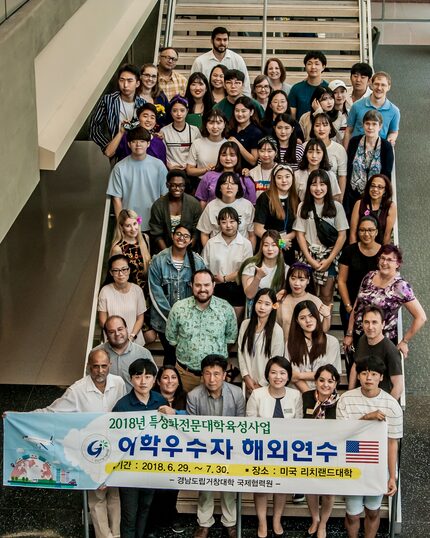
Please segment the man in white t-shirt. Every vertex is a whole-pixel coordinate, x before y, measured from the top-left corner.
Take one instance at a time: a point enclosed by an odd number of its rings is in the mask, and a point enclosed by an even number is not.
[[[386,421],[388,426],[388,469],[389,477],[387,491],[387,496],[392,496],[397,492],[396,475],[398,441],[403,435],[403,415],[401,407],[395,399],[379,387],[385,371],[385,364],[380,358],[370,357],[360,361],[356,366],[357,376],[361,387],[345,392],[340,398],[337,407],[337,419],[375,420]],[[358,538],[360,525],[360,515],[364,509],[365,514],[364,525],[366,538],[372,538],[376,537],[380,521],[380,508],[383,496],[345,496],[346,510],[345,524],[349,538]]]
[[[249,76],[245,62],[241,56],[228,48],[230,33],[225,27],[216,27],[212,32],[211,37],[212,49],[196,58],[191,69],[191,73],[197,72],[201,72],[209,79],[213,67],[220,64],[224,65],[229,69],[236,69],[242,71],[245,76],[244,87],[243,94],[251,96],[251,90]]]

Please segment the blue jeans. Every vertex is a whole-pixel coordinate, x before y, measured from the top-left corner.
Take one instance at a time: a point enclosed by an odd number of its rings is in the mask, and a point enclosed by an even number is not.
[[[154,494],[154,490],[143,488],[119,488],[121,504],[121,522],[120,524],[121,538],[144,538],[150,508]]]

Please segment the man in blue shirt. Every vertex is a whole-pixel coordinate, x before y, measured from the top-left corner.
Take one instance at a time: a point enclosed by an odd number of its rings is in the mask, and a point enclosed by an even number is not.
[[[293,118],[299,120],[302,115],[311,110],[310,103],[314,90],[318,86],[328,87],[328,82],[322,79],[322,74],[327,64],[327,60],[324,54],[319,51],[311,51],[306,54],[303,60],[307,77],[306,79],[293,85],[288,95],[288,98],[291,110],[291,114]]]
[[[152,390],[155,383],[157,369],[154,363],[148,359],[138,359],[129,366],[129,373],[131,382],[133,389],[126,395],[120,399],[112,409],[113,412],[134,412],[158,410],[161,405],[168,405],[168,403],[162,395]],[[121,538],[144,538],[147,521],[150,508],[154,494],[154,490],[143,488],[133,488],[125,487],[120,489],[121,511],[121,521],[120,526]]]
[[[166,179],[167,169],[161,160],[146,154],[151,140],[151,134],[141,126],[127,132],[127,141],[131,151],[130,155],[116,164],[110,175],[107,194],[111,196],[116,218],[123,208],[135,211],[142,219],[141,226],[142,232],[149,232],[149,223],[151,208],[154,202],[161,196],[167,193]]]
[[[380,112],[383,118],[383,124],[379,135],[394,145],[398,136],[400,117],[400,112],[397,106],[390,102],[386,96],[391,87],[391,78],[389,74],[381,71],[375,73],[371,80],[371,84],[372,92],[370,96],[361,99],[355,102],[351,108],[348,118],[343,143],[346,150],[352,136],[364,135],[363,118],[366,112],[370,110],[376,110]]]

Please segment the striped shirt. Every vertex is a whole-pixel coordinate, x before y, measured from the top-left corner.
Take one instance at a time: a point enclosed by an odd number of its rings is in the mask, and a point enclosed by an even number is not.
[[[118,133],[120,123],[121,95],[120,91],[103,95],[96,107],[90,122],[90,138],[104,151],[106,147],[112,139]],[[141,97],[135,96],[134,111],[144,104],[145,100]]]
[[[367,414],[379,410],[385,414],[388,430],[388,437],[395,439],[403,438],[403,412],[398,402],[390,395],[381,389],[377,396],[370,398],[363,395],[360,387],[343,393],[338,401],[336,418],[341,419],[360,419]]]

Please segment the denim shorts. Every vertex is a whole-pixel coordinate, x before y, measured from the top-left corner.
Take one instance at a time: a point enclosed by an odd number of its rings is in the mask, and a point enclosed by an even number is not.
[[[383,494],[378,496],[345,496],[346,512],[347,514],[352,516],[362,514],[364,507],[370,510],[378,510],[382,504]]]

